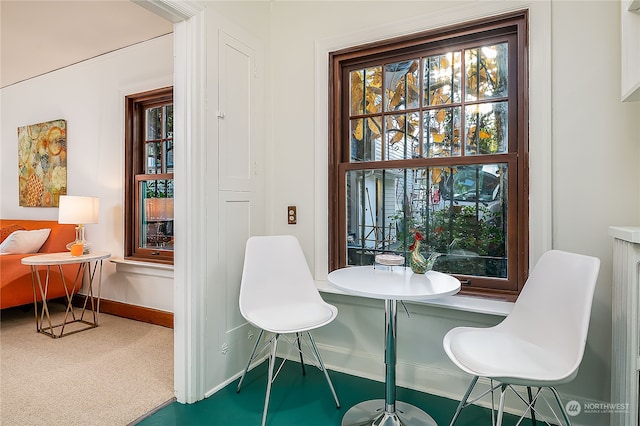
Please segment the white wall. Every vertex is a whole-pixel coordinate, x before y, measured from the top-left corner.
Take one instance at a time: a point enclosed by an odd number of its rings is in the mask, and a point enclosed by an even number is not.
[[[114,257],[123,257],[124,109],[124,97],[129,94],[173,85],[173,36],[168,35],[15,84],[1,89],[0,196],[0,217],[7,218],[57,220],[58,208],[30,208],[18,206],[17,151],[17,127],[57,119],[67,119],[67,194],[96,196],[100,198],[100,210],[99,225],[87,225],[87,239],[93,243],[96,249],[110,251]],[[103,271],[102,298],[169,311],[173,311],[173,280],[171,271],[143,268],[118,268],[110,262],[106,262]]]
[[[581,373],[571,385],[571,389],[581,390],[580,394],[608,402],[611,341],[612,238],[608,236],[608,226],[620,224],[637,226],[640,222],[639,160],[640,156],[640,102],[620,103],[620,26],[619,2],[584,2],[577,11],[575,2],[554,2],[552,6],[553,16],[553,74],[552,78],[554,122],[553,129],[553,200],[554,246],[565,250],[590,253],[602,259],[599,283],[596,292],[588,342]],[[630,401],[610,401],[625,403]]]
[[[594,304],[589,339],[581,371],[575,381],[558,389],[567,398],[587,402],[629,402],[609,400],[612,246],[606,227],[615,224],[640,225],[640,104],[620,103],[620,80],[619,3],[611,1],[577,2],[467,2],[420,2],[367,2],[364,8],[362,2],[273,2],[271,9],[271,129],[269,150],[272,161],[267,199],[271,199],[270,232],[297,234],[319,280],[323,279],[326,256],[326,160],[326,139],[322,129],[326,127],[326,82],[321,77],[325,64],[316,65],[326,46],[373,41],[378,37],[372,29],[381,27],[380,36],[401,35],[403,22],[410,31],[429,28],[478,14],[524,7],[531,7],[531,168],[531,218],[532,262],[547,248],[570,250],[600,257],[602,266]],[[458,398],[463,392],[466,380],[447,359],[440,345],[443,334],[451,327],[464,324],[490,325],[500,318],[415,305],[411,320],[399,319],[398,383]],[[383,378],[382,351],[383,315],[380,304],[346,296],[326,295],[327,299],[338,305],[340,313],[337,321],[317,333],[327,363],[334,368],[379,379]],[[573,420],[579,424],[607,424],[607,413],[583,414]],[[283,211],[288,204],[298,205],[298,226],[287,225]]]

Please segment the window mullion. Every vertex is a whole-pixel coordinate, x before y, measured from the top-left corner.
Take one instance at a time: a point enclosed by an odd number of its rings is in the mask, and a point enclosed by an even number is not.
[[[460,75],[461,78],[460,81],[460,147],[462,157],[466,156],[466,141],[467,135],[465,131],[466,127],[466,116],[465,112],[466,108],[466,86],[467,77],[466,68],[467,70],[466,61],[466,49],[461,49],[460,52],[461,68]]]

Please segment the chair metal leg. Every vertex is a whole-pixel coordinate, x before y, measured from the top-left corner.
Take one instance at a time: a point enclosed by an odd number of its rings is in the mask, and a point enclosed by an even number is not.
[[[491,424],[492,426],[496,426],[495,411],[495,397],[494,390],[497,389],[497,385],[495,388],[493,383],[494,383],[493,379],[490,379],[490,386],[491,392],[490,390],[491,396]]]
[[[505,396],[508,385],[504,384],[501,385],[501,390],[499,406],[497,418],[497,426],[501,426],[502,424],[504,409],[505,400]]]
[[[244,379],[249,369],[250,365],[254,358],[257,348],[262,337],[263,336],[264,330],[260,330],[260,332],[258,338],[257,338],[250,356],[245,369],[241,377],[237,387],[237,393],[239,393]]]
[[[325,377],[330,388],[332,394],[336,403],[336,407],[340,409],[340,403],[330,378],[326,369],[323,363],[319,352],[316,344],[310,332],[307,331],[307,334],[311,343],[314,352],[314,356],[315,356],[319,364],[321,369],[324,373]]]
[[[530,410],[531,414],[532,426],[537,426],[537,422],[535,416],[535,402],[532,395],[531,387],[527,386],[527,390],[529,401],[531,408]]]
[[[269,355],[268,378],[262,420],[262,426],[266,425],[267,416],[271,390],[272,384],[275,379],[274,374],[276,359],[278,341],[281,334],[276,334],[271,340],[271,346]],[[311,343],[311,346],[319,367],[323,372],[335,401],[337,408],[340,408],[340,403],[330,378],[322,360],[316,344],[310,332],[306,332]],[[254,359],[259,345],[264,334],[264,330],[260,330],[259,336],[257,338],[246,366],[237,386],[237,392],[240,392],[242,384],[250,367],[251,363]],[[303,359],[303,355],[301,345],[302,333],[296,333],[296,339],[303,371],[303,375],[306,374]],[[265,348],[269,343],[267,341]]]
[[[301,339],[302,337],[300,332],[296,333],[296,337],[298,348],[298,349],[300,356],[300,361],[302,368],[302,374],[306,376],[306,372],[303,358],[303,354],[301,346]]]
[[[560,408],[560,410],[562,414],[567,426],[571,426],[569,419],[563,404],[557,391],[554,387],[549,387],[549,388],[552,392]]]
[[[492,397],[492,425],[502,426],[507,390],[511,387],[509,384],[501,383],[494,388],[493,383],[490,390]],[[463,408],[486,395],[489,391],[484,393],[469,403],[468,400],[479,378],[478,376],[474,376],[468,388],[458,406],[449,426],[454,426]],[[531,387],[527,387],[528,400],[528,409],[531,414],[531,418],[533,426],[537,426],[537,421],[535,411],[535,405],[540,389],[534,398]],[[566,426],[572,426],[568,415],[557,391],[554,387],[549,387],[553,394],[562,414]],[[499,385],[500,389],[500,398],[496,421],[494,424],[493,411],[493,392]],[[512,388],[512,389],[525,405],[527,403],[525,398]],[[526,414],[526,409],[522,416],[518,422],[519,425]],[[556,421],[561,422],[556,415]],[[547,424],[543,417],[543,421]]]
[[[266,426],[266,421],[271,390],[273,379],[274,365],[275,367],[277,348],[278,340],[280,335],[276,334],[272,341],[272,346],[271,351],[269,357],[269,366],[268,379],[265,400],[263,412],[262,422],[262,426]]]
[[[465,405],[466,402],[477,382],[479,378],[479,376],[474,376],[468,388],[459,404],[453,417],[450,423],[450,426],[454,426],[454,425],[457,420],[457,419]]]

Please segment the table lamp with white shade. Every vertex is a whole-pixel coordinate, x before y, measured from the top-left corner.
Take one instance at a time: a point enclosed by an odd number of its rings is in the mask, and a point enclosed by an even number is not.
[[[76,240],[68,244],[66,248],[70,249],[73,244],[82,244],[84,254],[89,253],[90,249],[90,245],[85,238],[85,230],[84,225],[98,223],[99,205],[99,198],[95,197],[79,196],[71,196],[66,195],[60,196],[59,209],[59,215],[58,222],[61,224],[76,224]]]

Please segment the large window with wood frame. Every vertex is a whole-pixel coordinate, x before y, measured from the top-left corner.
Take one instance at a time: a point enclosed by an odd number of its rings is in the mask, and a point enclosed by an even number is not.
[[[425,257],[433,254],[437,258],[434,269],[457,276],[463,284],[463,293],[488,295],[512,299],[519,293],[528,273],[528,203],[527,18],[526,11],[509,15],[346,49],[330,53],[329,254],[330,270],[349,265],[372,265],[377,254],[392,253],[409,257],[409,249],[420,232]]]
[[[174,173],[173,108],[173,91],[171,87],[126,96],[126,128],[125,139],[126,151],[125,184],[125,257],[131,259],[173,264],[174,238],[173,215],[174,209]]]

